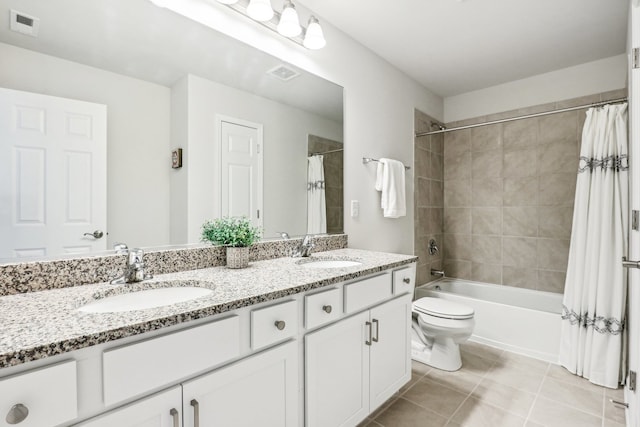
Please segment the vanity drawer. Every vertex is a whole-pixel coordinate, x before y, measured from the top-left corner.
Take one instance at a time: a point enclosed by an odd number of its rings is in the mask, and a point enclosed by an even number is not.
[[[351,313],[363,308],[370,306],[390,297],[392,293],[391,276],[387,271],[385,273],[353,283],[348,284],[344,286],[344,303],[345,313]]]
[[[64,423],[77,417],[77,386],[76,361],[69,361],[20,374],[0,380],[0,427],[17,425],[21,427],[39,427]],[[23,421],[18,421],[22,418],[21,413],[28,413]],[[22,405],[25,409],[21,411]],[[13,418],[13,422],[9,423]]]
[[[104,404],[109,405],[143,393],[189,376],[225,362],[238,356],[240,352],[240,338],[239,317],[235,315],[224,319],[133,344],[105,351],[103,355],[103,376]]]
[[[406,293],[413,293],[414,288],[415,284],[415,278],[414,269],[410,267],[406,267],[398,270],[393,271],[393,291],[394,295],[398,295]]]
[[[340,304],[340,289],[335,288],[317,293],[312,295],[305,296],[305,325],[307,329],[310,329],[337,319],[342,315],[342,308]]]
[[[251,348],[255,350],[297,335],[298,331],[298,306],[297,301],[293,300],[251,311]]]

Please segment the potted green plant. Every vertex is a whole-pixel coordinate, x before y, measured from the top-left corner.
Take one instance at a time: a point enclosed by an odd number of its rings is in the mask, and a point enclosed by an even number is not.
[[[248,266],[249,262],[249,247],[260,238],[261,232],[259,228],[252,225],[248,218],[242,217],[224,217],[219,219],[207,220],[202,226],[202,241],[207,241],[214,244],[226,246],[226,262],[228,268],[244,268]]]

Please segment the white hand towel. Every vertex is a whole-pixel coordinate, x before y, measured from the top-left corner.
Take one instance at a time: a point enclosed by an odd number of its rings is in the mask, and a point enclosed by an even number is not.
[[[376,190],[381,191],[381,205],[384,217],[391,218],[398,218],[406,215],[405,173],[405,168],[402,162],[393,159],[381,158],[378,163],[376,182],[375,186]]]

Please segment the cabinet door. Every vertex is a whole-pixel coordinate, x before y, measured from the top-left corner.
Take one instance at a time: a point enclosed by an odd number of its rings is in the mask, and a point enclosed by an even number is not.
[[[296,427],[298,420],[298,346],[296,340],[252,356],[183,384],[183,402],[185,427],[192,427],[198,425],[202,427],[224,426],[243,427]]]
[[[372,326],[373,343],[370,353],[370,409],[373,411],[395,393],[399,388],[410,380],[411,374],[410,343],[411,295],[406,295],[371,309],[370,314]]]
[[[178,427],[182,426],[182,415],[180,412],[182,405],[182,393],[180,385],[170,389],[109,412],[79,424],[76,426],[89,427]]]
[[[369,414],[369,346],[364,343],[370,337],[368,328],[369,312],[364,312],[305,336],[306,388],[306,427],[315,427],[354,426]]]

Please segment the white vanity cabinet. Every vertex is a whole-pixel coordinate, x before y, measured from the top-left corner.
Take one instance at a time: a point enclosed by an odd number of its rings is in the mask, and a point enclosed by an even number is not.
[[[77,425],[77,427],[182,427],[182,390],[180,386],[174,387],[120,408],[116,409]]]
[[[212,426],[259,427],[296,427],[298,422],[298,345],[296,341],[292,341],[242,360],[229,366],[187,382],[183,384],[183,408],[185,427]]]
[[[409,381],[411,375],[410,342],[411,294],[408,293],[352,316],[305,336],[305,374],[306,410],[305,417],[307,427],[354,426],[385,401],[404,384]]]

